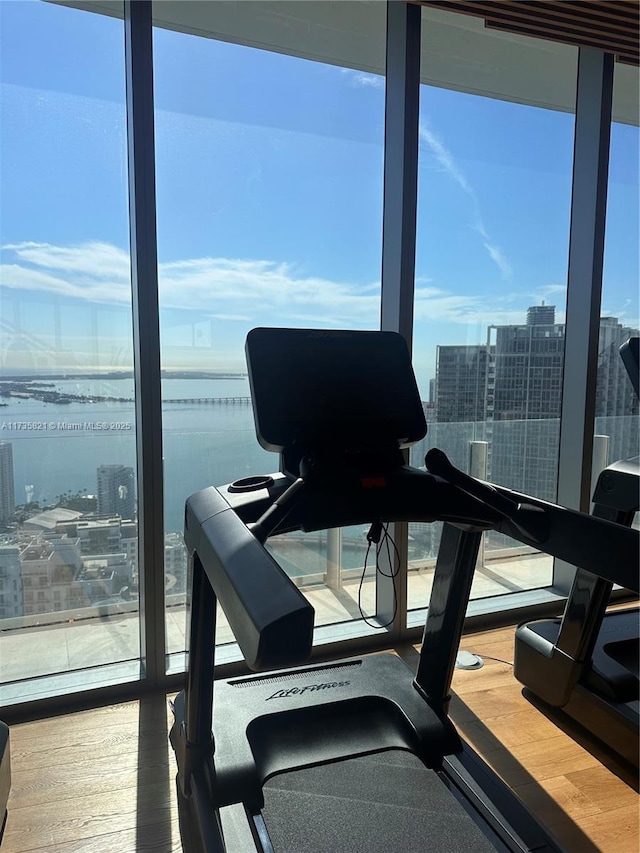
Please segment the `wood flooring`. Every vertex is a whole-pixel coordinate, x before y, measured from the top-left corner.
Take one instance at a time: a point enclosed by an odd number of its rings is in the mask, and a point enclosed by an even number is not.
[[[571,737],[522,696],[521,686],[513,676],[513,627],[463,637],[461,649],[480,655],[485,663],[480,670],[456,670],[453,681],[454,694],[449,712],[461,734],[508,783],[564,848],[572,853],[637,853],[640,848],[640,801],[637,791],[637,778],[592,738],[565,720],[563,725]],[[417,652],[411,648],[401,653],[411,667],[417,659]]]
[[[166,736],[170,719],[166,696],[158,695],[127,703],[14,726],[11,731],[12,773],[13,781],[2,853],[133,853],[137,851],[164,853],[181,850],[174,783],[175,761]],[[525,700],[512,674],[513,627],[464,637],[462,648],[484,656],[485,666],[478,671],[456,671],[451,715],[462,734],[516,791],[570,853],[636,853],[640,849],[639,800],[634,787],[618,777],[622,771],[604,753],[593,754],[562,731]],[[416,652],[410,647],[398,650],[410,665],[415,662]]]

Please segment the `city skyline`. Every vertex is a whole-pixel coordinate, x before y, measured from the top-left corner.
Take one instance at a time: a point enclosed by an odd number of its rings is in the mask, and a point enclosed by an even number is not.
[[[526,313],[526,321],[517,325],[492,326],[486,342],[479,345],[436,346],[437,373],[428,399],[423,395],[429,425],[452,423],[473,426],[475,431],[491,430],[491,424],[501,420],[510,427],[525,420],[559,421],[563,367],[564,324],[555,323],[555,305],[530,306]],[[135,467],[105,455],[109,422],[91,420],[95,406],[102,412],[104,404],[89,391],[89,396],[78,395],[70,413],[55,403],[55,391],[48,390],[45,397],[30,397],[27,384],[4,404],[9,413],[2,422],[3,434],[22,445],[33,445],[35,439],[48,439],[46,444],[81,436],[84,460],[95,460],[73,468],[86,471],[81,482],[75,472],[72,483],[61,480],[62,468],[44,493],[41,484],[35,489],[38,496],[34,503],[42,508],[55,505],[72,506],[66,501],[77,498],[80,503],[72,508],[88,511],[87,499],[95,500],[98,515],[134,518],[136,502]],[[616,318],[604,317],[600,319],[600,342],[595,418],[619,418],[614,446],[621,456],[631,455],[637,436],[627,417],[637,413],[638,404],[618,349],[621,343],[639,330],[622,326]],[[213,453],[224,435],[235,432],[246,456],[255,443],[250,406],[251,397],[231,397],[220,400],[242,401],[240,420],[226,420],[236,406],[214,406],[202,436],[212,436],[206,447]],[[210,386],[206,381],[197,383],[188,399],[170,401],[164,411],[171,416],[170,436],[177,426],[179,433],[190,436],[189,419],[204,411],[198,404],[202,394],[210,404]],[[122,429],[111,432],[112,439],[125,440],[134,462],[134,421],[116,422]],[[31,465],[29,480],[20,479],[18,491],[26,490],[27,504],[33,499],[34,485],[24,485],[43,479]],[[237,471],[225,466],[211,482],[222,482],[235,478]],[[133,400],[120,398],[120,407],[130,407]],[[30,415],[19,408],[28,399]],[[214,386],[224,389],[226,383],[213,379]],[[515,453],[524,465],[526,453]],[[510,485],[508,476],[500,478],[504,485]],[[98,441],[91,452],[91,436]],[[33,422],[17,420],[23,417],[33,418]],[[236,466],[242,462],[233,453]],[[219,409],[221,420],[215,419]]]
[[[438,446],[463,468],[468,464],[471,442],[487,442],[487,478],[543,499],[555,500],[559,422],[559,384],[563,366],[557,350],[563,339],[564,326],[555,322],[555,305],[529,306],[524,324],[492,327],[494,342],[476,346],[439,347],[435,405],[431,410],[433,420],[428,435],[411,449],[412,464],[421,466],[428,446]],[[4,579],[0,594],[0,617],[7,619],[53,614],[51,618],[93,606],[135,606],[137,599],[137,522],[135,518],[135,468],[101,460],[95,468],[96,496],[62,491],[48,508],[35,503],[6,525],[0,540],[0,566]],[[623,335],[633,331],[611,318],[601,318],[602,366],[596,413],[601,427],[612,428],[609,443],[614,456],[637,445],[637,417],[631,424],[629,400],[632,389],[617,350]],[[165,539],[165,574],[172,597],[185,595],[186,558],[181,535],[168,524]],[[439,526],[416,524],[411,528],[411,560],[433,560],[438,548]],[[514,405],[513,387],[524,388],[536,383],[537,408],[526,408],[515,421],[511,410],[503,412],[501,407]],[[500,536],[486,539],[488,552],[503,545]],[[451,391],[447,418],[441,408],[445,390]],[[1,464],[12,445],[0,442]],[[4,489],[7,480],[0,463],[0,485]],[[222,443],[215,446],[224,454]],[[44,411],[48,403],[40,399]]]

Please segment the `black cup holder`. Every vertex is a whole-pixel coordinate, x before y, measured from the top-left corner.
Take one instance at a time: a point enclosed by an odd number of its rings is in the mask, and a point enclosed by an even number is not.
[[[228,491],[234,493],[249,492],[270,487],[274,481],[272,476],[268,475],[261,475],[243,478],[233,482],[228,488]]]

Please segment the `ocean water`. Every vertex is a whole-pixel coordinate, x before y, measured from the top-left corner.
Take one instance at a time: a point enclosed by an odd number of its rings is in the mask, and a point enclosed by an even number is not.
[[[135,431],[135,412],[133,402],[74,402],[70,404],[52,404],[30,399],[1,398],[8,405],[0,408],[0,441],[11,442],[13,450],[15,504],[25,503],[29,498],[43,505],[53,503],[64,492],[95,494],[97,489],[97,468],[108,463],[136,467]],[[163,432],[165,527],[167,532],[182,530],[185,499],[194,492],[211,485],[220,485],[248,475],[271,472],[278,469],[278,455],[264,451],[256,441],[252,406],[246,403],[205,405],[198,403],[168,403],[163,406]],[[163,400],[205,398],[250,397],[247,378],[231,379],[163,379]],[[133,380],[67,380],[54,383],[57,390],[77,395],[125,398],[133,398]]]

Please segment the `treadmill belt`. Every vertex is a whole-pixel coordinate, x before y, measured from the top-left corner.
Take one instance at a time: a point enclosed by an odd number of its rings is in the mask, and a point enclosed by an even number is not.
[[[277,775],[264,785],[265,806],[263,813],[275,853],[411,853],[419,851],[433,851],[439,853],[483,853],[496,849],[463,806],[434,772],[426,769],[416,756],[402,750],[391,750],[376,754]]]

